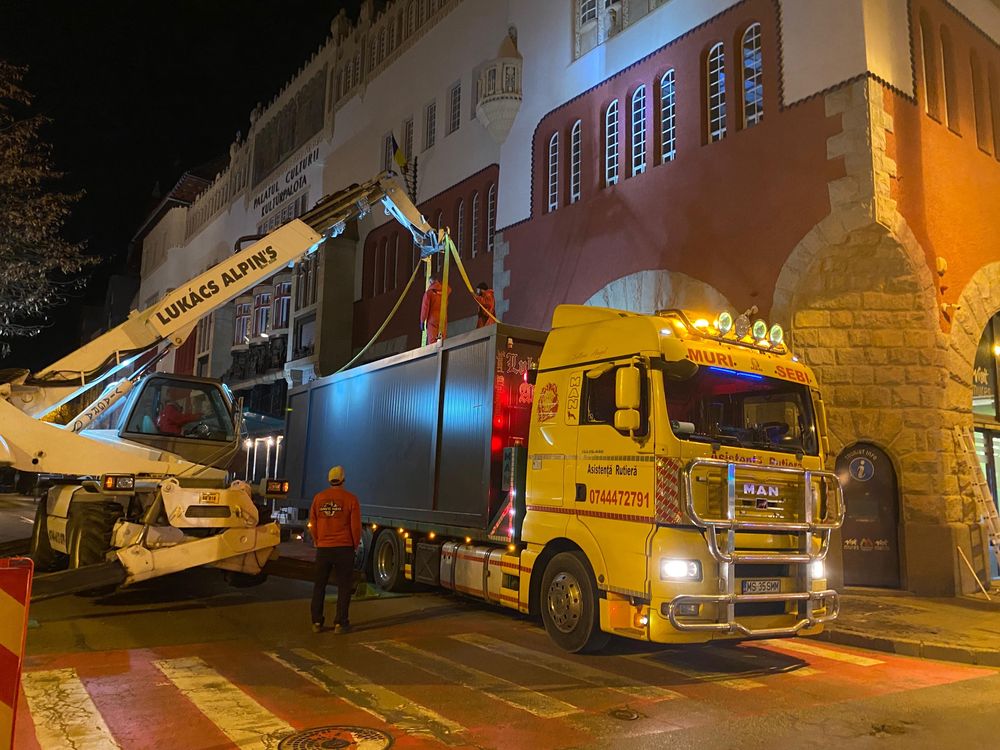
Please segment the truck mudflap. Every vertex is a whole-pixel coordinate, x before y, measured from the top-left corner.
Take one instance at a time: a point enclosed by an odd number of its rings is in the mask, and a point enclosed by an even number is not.
[[[276,522],[242,529],[228,529],[215,535],[167,547],[148,549],[140,545],[133,545],[116,551],[117,557],[127,574],[124,585],[130,584],[186,569],[207,565],[253,574],[259,573],[280,541],[280,527]]]
[[[814,590],[813,564],[824,560],[829,548],[831,532],[841,526],[846,511],[839,479],[831,472],[730,462],[700,457],[691,461],[683,470],[685,511],[692,523],[704,530],[710,554],[719,564],[719,594],[684,594],[673,597],[664,608],[671,625],[679,631],[737,634],[755,638],[795,635],[801,631],[836,619],[840,608],[839,597],[833,589]],[[801,505],[793,515],[800,520],[742,519],[737,517],[737,481],[762,474],[795,479],[802,483]],[[801,583],[801,590],[763,593],[736,593],[735,566],[783,564],[797,570],[796,580]],[[770,602],[799,602],[799,619],[785,626],[759,628],[737,620],[737,605]],[[712,516],[699,511],[694,485],[697,474],[721,472],[726,493],[721,516]],[[797,539],[799,551],[738,550],[736,543],[737,532],[761,532],[790,535]],[[714,622],[684,620],[679,613],[682,605],[714,605],[719,613]]]

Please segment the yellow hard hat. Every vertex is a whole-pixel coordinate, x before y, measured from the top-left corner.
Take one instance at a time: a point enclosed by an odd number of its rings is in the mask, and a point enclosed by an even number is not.
[[[328,473],[328,480],[330,484],[334,485],[343,483],[345,474],[342,466],[338,465],[331,468]]]

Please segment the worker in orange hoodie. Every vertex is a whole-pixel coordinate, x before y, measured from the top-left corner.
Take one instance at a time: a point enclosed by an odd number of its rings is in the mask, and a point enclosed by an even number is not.
[[[495,312],[495,299],[494,292],[486,282],[480,282],[476,288],[475,298],[479,305],[477,309],[477,328],[484,327],[490,325],[494,322]]]
[[[420,317],[421,330],[427,330],[427,344],[433,344],[438,340],[439,335],[442,288],[440,276],[435,273],[423,296]],[[449,287],[449,295],[452,289]]]
[[[328,480],[331,486],[315,495],[310,510],[310,527],[316,549],[316,562],[314,584],[311,607],[312,630],[317,633],[323,631],[325,590],[332,570],[335,575],[337,590],[337,605],[334,633],[346,633],[350,631],[349,610],[353,582],[354,558],[361,539],[360,509],[357,497],[343,488],[345,474],[342,466],[333,466],[328,473]]]

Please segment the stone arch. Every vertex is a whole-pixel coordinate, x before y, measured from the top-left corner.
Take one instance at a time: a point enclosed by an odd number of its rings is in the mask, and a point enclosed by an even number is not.
[[[593,294],[584,304],[643,313],[649,313],[668,308],[682,308],[713,313],[732,308],[725,296],[712,286],[700,280],[683,273],[661,269],[651,269],[637,272],[615,279]]]
[[[971,393],[972,385],[972,371],[976,350],[983,332],[989,320],[1000,311],[1000,262],[994,262],[983,266],[976,271],[964,288],[958,300],[949,338],[949,347],[951,380]]]

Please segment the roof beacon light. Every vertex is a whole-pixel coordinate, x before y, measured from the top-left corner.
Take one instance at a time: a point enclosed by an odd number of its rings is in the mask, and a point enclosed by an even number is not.
[[[784,340],[784,335],[783,328],[777,324],[773,324],[769,333],[769,340],[772,346],[777,347],[782,345]]]
[[[694,323],[694,327],[698,329],[704,329],[708,328],[709,324],[707,320],[703,318],[698,318]]]
[[[761,319],[754,321],[752,328],[752,336],[757,341],[762,341],[766,340],[768,330],[766,322]]]
[[[728,334],[732,330],[734,323],[733,318],[730,312],[724,311],[719,315],[717,323],[717,328],[720,334],[724,336]]]

